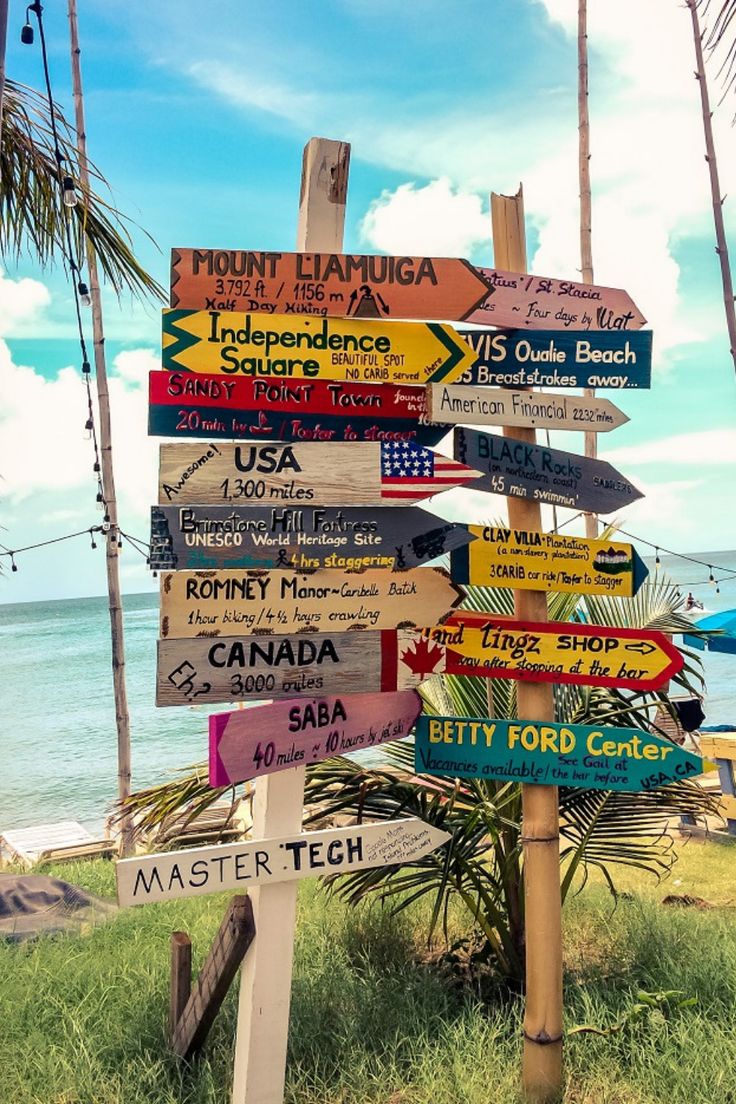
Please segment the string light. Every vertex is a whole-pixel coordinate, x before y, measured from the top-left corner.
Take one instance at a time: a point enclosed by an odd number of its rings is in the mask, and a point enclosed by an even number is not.
[[[656,549],[655,564],[658,568],[661,564],[661,562],[659,554],[659,548],[657,547]]]
[[[69,208],[73,208],[77,206],[78,198],[73,178],[68,175],[64,175],[62,182],[62,197],[64,205]]]
[[[79,295],[80,304],[85,307],[91,307],[92,302],[88,287],[86,283],[82,281],[79,281],[77,287]]]

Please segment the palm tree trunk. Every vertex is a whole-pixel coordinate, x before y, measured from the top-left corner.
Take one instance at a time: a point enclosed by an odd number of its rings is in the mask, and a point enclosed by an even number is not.
[[[587,15],[587,0],[578,0],[578,81],[579,157],[580,223],[580,245],[582,281],[591,285],[594,281],[592,253],[592,205],[590,175],[590,155],[588,94]],[[597,458],[597,433],[587,430],[584,435],[584,453],[586,457]],[[594,539],[598,536],[598,520],[595,514],[585,513],[584,518],[586,537]],[[593,398],[595,393],[594,389],[584,389],[584,395]]]

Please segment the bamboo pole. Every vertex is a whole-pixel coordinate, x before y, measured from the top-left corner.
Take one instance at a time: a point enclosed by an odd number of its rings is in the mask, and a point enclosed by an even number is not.
[[[522,840],[524,856],[526,991],[522,1077],[525,1098],[535,1104],[546,1104],[559,1098],[562,1085],[562,955],[558,793],[556,787],[522,784]],[[524,221],[523,192],[521,187],[515,196],[491,195],[491,203],[495,267],[518,272],[527,272]],[[517,685],[518,717],[533,721],[554,720],[553,685],[523,681]],[[530,531],[542,531],[540,504],[526,499],[507,498],[509,525]],[[544,591],[514,591],[515,615],[519,620],[547,621],[547,597]],[[536,435],[534,429],[504,429],[504,434],[535,443]]]
[[[111,635],[111,653],[117,736],[118,777],[118,799],[125,799],[131,793],[131,756],[129,715],[126,686],[123,612],[119,573],[119,526],[112,452],[111,418],[105,354],[105,341],[97,261],[93,245],[87,236],[86,256],[92,312],[95,375],[98,403],[101,480],[109,523],[106,542],[106,569]],[[80,180],[85,203],[90,191],[76,0],[68,0],[71,47],[71,59]],[[124,856],[132,853],[131,819],[127,816],[121,820],[120,854]]]
[[[582,282],[590,284],[594,283],[592,252],[592,204],[590,174],[590,145],[587,34],[587,0],[578,0],[578,99],[580,230],[580,247]],[[584,434],[584,456],[597,458],[597,432],[587,430]],[[594,539],[598,536],[598,520],[595,514],[584,513],[585,536]],[[594,389],[584,389],[584,395],[591,398],[595,395]]]
[[[721,194],[717,161],[712,124],[712,120],[702,46],[702,40],[697,9],[697,0],[686,0],[687,6],[690,10],[696,58],[696,66],[695,77],[699,85],[706,149],[705,159],[708,165],[716,240],[716,252],[719,258],[725,314],[731,355],[736,369],[736,316],[732,276],[723,216],[723,206],[725,199]]]
[[[6,78],[6,46],[9,8],[9,0],[0,0],[0,150],[1,148],[4,101],[4,97]],[[1,161],[0,159],[0,185],[1,183]]]

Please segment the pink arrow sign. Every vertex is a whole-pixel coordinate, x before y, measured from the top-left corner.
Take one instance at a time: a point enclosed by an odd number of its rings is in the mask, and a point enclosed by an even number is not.
[[[234,784],[302,764],[311,763],[407,736],[422,710],[421,698],[414,689],[377,694],[351,694],[327,697],[284,700],[238,711],[211,715],[209,719],[209,783],[215,788]]]

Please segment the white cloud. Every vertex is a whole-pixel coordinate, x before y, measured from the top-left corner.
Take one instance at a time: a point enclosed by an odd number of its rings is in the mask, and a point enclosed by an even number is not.
[[[616,465],[664,464],[671,465],[684,465],[690,468],[719,467],[736,464],[736,430],[728,427],[717,429],[681,434],[618,448],[607,448],[601,453],[603,458]]]
[[[361,224],[361,235],[372,247],[384,252],[393,252],[405,255],[468,256],[477,243],[488,239],[490,228],[490,215],[482,209],[480,196],[454,189],[449,179],[444,177],[421,187],[411,183],[402,184],[393,192],[386,190],[372,203]]]
[[[30,326],[37,324],[44,310],[50,303],[51,297],[47,287],[39,281],[29,278],[15,280],[7,278],[0,268],[0,336],[17,336]]]

